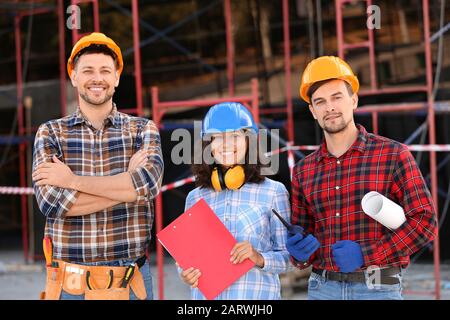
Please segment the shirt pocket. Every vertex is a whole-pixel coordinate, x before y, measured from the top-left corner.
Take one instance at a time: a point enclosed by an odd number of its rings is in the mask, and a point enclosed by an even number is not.
[[[245,205],[239,207],[237,211],[236,221],[237,241],[240,242],[245,241],[249,241],[254,248],[262,248],[262,242],[265,239],[270,239],[270,228],[269,221],[267,213],[269,209],[263,206],[253,205]]]

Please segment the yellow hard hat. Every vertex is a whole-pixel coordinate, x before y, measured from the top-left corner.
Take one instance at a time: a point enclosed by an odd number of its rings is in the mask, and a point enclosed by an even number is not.
[[[325,80],[334,79],[340,79],[345,81],[350,84],[354,93],[357,93],[359,89],[359,81],[348,64],[338,57],[332,56],[323,56],[310,61],[302,75],[301,84],[299,89],[300,95],[306,102],[310,104],[310,98],[307,94],[309,89],[314,83]]]
[[[115,53],[117,58],[118,68],[119,75],[123,69],[123,60],[120,48],[117,45],[112,39],[108,37],[102,33],[94,32],[83,37],[75,44],[73,48],[70,56],[67,63],[67,70],[70,78],[72,72],[74,68],[74,59],[81,50],[88,47],[93,44],[104,45],[108,47],[111,51]]]

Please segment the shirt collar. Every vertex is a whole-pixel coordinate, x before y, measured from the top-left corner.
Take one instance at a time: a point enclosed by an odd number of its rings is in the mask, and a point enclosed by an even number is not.
[[[69,126],[73,126],[77,124],[86,123],[87,125],[91,125],[91,123],[90,122],[82,112],[79,106],[78,106],[76,110],[72,115],[69,120],[68,124]],[[120,115],[115,104],[116,103],[113,103],[113,107],[110,113],[105,120],[105,123],[109,121],[113,126],[117,128],[119,126],[120,122]]]
[[[367,142],[368,138],[368,134],[366,130],[362,125],[358,124],[356,124],[356,126],[358,130],[358,134],[357,138],[351,147],[345,152],[347,153],[353,151],[359,151],[357,152],[363,153],[366,147]],[[328,151],[327,149],[326,142],[325,138],[324,138],[319,148],[317,158],[320,162],[323,158],[328,157],[333,157]]]

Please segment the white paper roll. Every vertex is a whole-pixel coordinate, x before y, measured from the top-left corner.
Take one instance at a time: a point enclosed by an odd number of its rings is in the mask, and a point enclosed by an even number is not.
[[[403,208],[396,203],[387,198],[379,193],[375,191],[371,191],[364,196],[362,200],[362,207],[364,212],[369,216],[388,228],[392,230],[396,229],[406,221]]]

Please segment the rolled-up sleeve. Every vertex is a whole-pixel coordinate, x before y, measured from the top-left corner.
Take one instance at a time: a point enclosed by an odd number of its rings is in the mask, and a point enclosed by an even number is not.
[[[416,252],[435,238],[437,228],[436,209],[431,195],[420,171],[410,151],[404,146],[398,154],[398,160],[392,178],[393,183],[391,192],[394,199],[404,210],[406,221],[398,228],[384,235],[379,241],[368,243],[362,241],[361,246],[366,266],[374,265],[387,264],[391,263],[392,259],[405,256],[409,256]]]
[[[299,162],[294,169],[294,173],[292,181],[292,208],[291,223],[294,225],[299,225],[304,229],[306,233],[310,234],[314,234],[315,224],[315,220],[303,191],[300,181],[301,178],[300,173],[300,167],[302,162]],[[304,269],[309,267],[311,263],[315,258],[317,251],[310,256],[310,258],[306,261],[302,262],[298,261],[292,256],[290,258],[291,263],[295,266],[300,269]]]
[[[48,185],[38,186],[33,181],[33,186],[37,202],[41,212],[45,217],[61,218],[65,217],[65,215],[76,201],[78,196],[78,191],[71,189],[66,189]],[[58,149],[53,131],[48,124],[44,124],[39,127],[34,141],[33,164],[33,172],[39,164],[46,162],[52,162],[52,156],[56,155],[60,156],[61,154]]]
[[[137,200],[141,200],[145,198],[154,199],[159,193],[161,188],[163,175],[164,166],[161,148],[161,142],[159,132],[155,124],[149,120],[141,132],[142,145],[141,149],[148,151],[148,157],[147,164],[132,171],[131,174],[132,181],[138,196]]]

